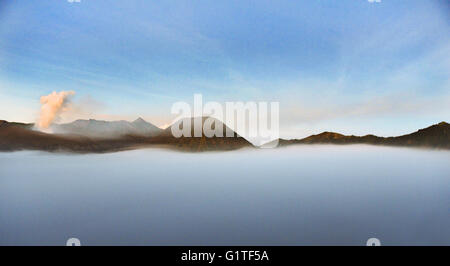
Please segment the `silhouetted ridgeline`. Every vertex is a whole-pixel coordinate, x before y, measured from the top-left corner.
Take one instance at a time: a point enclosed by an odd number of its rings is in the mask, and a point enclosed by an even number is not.
[[[133,122],[119,121],[114,122],[91,120],[78,120],[72,123],[53,126],[58,133],[51,134],[33,130],[33,124],[28,124],[9,122],[0,119],[0,151],[31,150],[56,151],[61,151],[85,153],[94,152],[109,152],[142,148],[147,147],[161,147],[193,152],[203,151],[233,150],[248,147],[254,147],[248,141],[239,136],[222,138],[208,138],[204,136],[200,137],[184,138],[186,137],[177,138],[173,137],[169,130],[162,130],[146,122],[142,118]]]
[[[332,132],[324,132],[320,134],[310,136],[306,138],[297,140],[280,140],[279,144],[282,146],[296,144],[366,144],[379,145],[402,146],[407,146],[422,147],[435,148],[450,149],[450,125],[445,122],[441,122],[441,123],[419,130],[413,133],[396,137],[380,137],[372,135],[360,136],[348,136]]]
[[[233,137],[186,137],[176,138],[172,136],[170,129],[162,130],[142,119],[138,119],[132,122],[122,121],[113,122],[93,120],[80,120],[67,124],[53,126],[53,130],[60,133],[51,134],[33,130],[33,124],[17,123],[0,120],[0,151],[30,150],[61,151],[85,153],[96,152],[109,152],[147,147],[161,147],[191,152],[200,151],[211,151],[232,150],[254,146],[246,140],[235,133]],[[443,122],[407,135],[385,138],[372,135],[360,136],[348,136],[331,132],[325,132],[298,140],[279,140],[280,146],[299,144],[364,144],[419,147],[450,149],[450,124]],[[182,122],[187,122],[191,119],[186,119],[173,124],[178,125]],[[211,126],[214,128],[216,121]],[[206,118],[202,118],[203,124]]]

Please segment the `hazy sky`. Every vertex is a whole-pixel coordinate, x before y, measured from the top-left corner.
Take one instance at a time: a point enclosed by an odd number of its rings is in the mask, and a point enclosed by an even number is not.
[[[78,3],[71,3],[66,0],[0,0],[0,119],[34,122],[39,111],[39,97],[54,91],[71,90],[77,92],[74,100],[80,107],[79,118],[122,119],[133,119],[140,116],[160,126],[170,121],[170,106],[178,100],[192,101],[194,93],[203,93],[204,100],[225,101],[252,101],[267,100],[280,102],[281,134],[286,137],[299,137],[324,130],[330,130],[353,134],[373,133],[386,136],[406,133],[444,120],[450,122],[450,1],[383,0],[379,3],[371,3],[367,0],[253,1],[206,1],[82,0]]]

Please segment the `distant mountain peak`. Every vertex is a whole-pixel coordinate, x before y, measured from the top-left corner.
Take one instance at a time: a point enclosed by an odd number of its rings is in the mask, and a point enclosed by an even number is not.
[[[147,121],[140,117],[137,118],[137,119],[132,122],[133,123],[149,123]]]
[[[345,137],[344,135],[338,133],[326,131],[319,134],[311,136],[305,139],[315,139],[328,140],[339,139]]]
[[[112,121],[108,121],[92,119],[86,120],[79,119],[71,123],[57,125],[53,125],[52,128],[55,133],[66,134],[74,134],[93,137],[116,137],[128,135],[149,136],[155,136],[161,133],[161,129],[139,117],[139,118],[132,122],[124,121],[126,120]]]

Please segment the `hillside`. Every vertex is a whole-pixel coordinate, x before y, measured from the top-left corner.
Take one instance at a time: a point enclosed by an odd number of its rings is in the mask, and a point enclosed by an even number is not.
[[[122,120],[120,121],[106,121],[90,119],[88,120],[79,120],[69,123],[52,125],[51,129],[54,133],[61,134],[72,134],[90,137],[101,138],[115,138],[128,135],[151,136],[155,136],[161,134],[163,130],[148,122],[141,118],[139,118],[132,122]]]
[[[122,121],[111,122],[92,120],[78,120],[72,123],[60,125],[67,131],[51,134],[33,130],[33,124],[9,122],[0,119],[0,151],[29,150],[62,151],[87,153],[92,152],[108,152],[149,147],[162,147],[190,152],[232,150],[254,146],[245,139],[233,132],[234,137],[215,137],[209,138],[204,135],[200,137],[173,137],[170,127],[164,130],[159,129],[142,119],[138,119],[132,122]],[[380,137],[372,135],[360,136],[348,136],[332,132],[325,132],[296,140],[279,140],[279,145],[284,146],[298,144],[363,144],[433,148],[450,149],[450,124],[443,122],[420,130],[413,133],[396,137]],[[193,118],[187,118],[176,122],[172,126],[179,126],[184,123],[193,122]],[[220,122],[212,120],[212,129]],[[225,136],[228,128],[224,126],[222,130]],[[206,122],[206,118],[202,118],[202,125]],[[191,128],[192,136],[195,130]]]
[[[130,134],[124,133],[129,131],[116,131],[117,128],[122,129],[125,124],[127,128],[129,124],[120,123],[118,128],[116,123],[105,123],[109,126],[113,125],[114,132],[109,127],[104,135],[98,128],[95,134],[85,134],[90,132],[81,131],[88,127],[92,120],[78,120],[74,122],[77,126],[81,124],[76,130],[66,131],[67,133],[60,133],[50,134],[38,131],[32,129],[33,125],[10,122],[2,120],[0,123],[0,151],[31,150],[56,151],[61,151],[85,153],[96,152],[108,152],[149,147],[161,147],[191,152],[206,151],[233,150],[245,147],[253,147],[250,143],[243,138],[239,137],[218,138],[196,137],[184,137],[176,138],[169,134],[167,130],[158,134],[151,135],[139,134],[133,134],[135,131]],[[136,123],[140,126],[146,126],[143,122],[138,119],[132,123],[135,129]],[[111,134],[111,132],[115,133],[119,132],[120,134]],[[96,120],[95,126],[99,125]]]
[[[441,122],[441,123],[422,129],[410,134],[394,137],[380,137],[372,135],[360,136],[348,136],[332,132],[325,132],[307,137],[302,139],[292,140],[280,140],[280,145],[283,146],[295,144],[367,144],[380,145],[424,147],[435,148],[450,149],[450,125],[445,122]]]

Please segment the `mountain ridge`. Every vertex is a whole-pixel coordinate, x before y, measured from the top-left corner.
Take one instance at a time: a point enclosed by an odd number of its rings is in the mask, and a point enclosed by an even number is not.
[[[85,120],[81,118],[70,123],[52,125],[50,128],[54,133],[61,134],[73,134],[91,137],[104,138],[119,137],[128,135],[151,136],[155,136],[161,134],[163,130],[139,117],[132,122],[126,121],[127,120],[110,121],[91,119]]]
[[[89,124],[112,126],[115,130],[117,125],[126,127],[133,125],[146,123],[151,124],[139,118],[132,122],[123,121],[80,120],[73,121],[69,126],[76,126],[68,131],[60,131],[56,133],[49,133],[33,130],[33,124],[29,124],[10,122],[4,120],[0,120],[0,151],[30,150],[61,151],[81,153],[99,153],[142,148],[149,147],[161,147],[183,151],[197,152],[202,151],[234,150],[246,147],[253,147],[253,145],[243,138],[234,133],[235,137],[215,137],[209,138],[203,135],[200,137],[182,137],[176,138],[167,130],[159,129],[158,134],[153,135],[139,134],[133,134],[136,132],[122,131],[118,131],[120,134],[110,134],[112,129],[107,129],[106,133],[99,131],[94,134],[87,134],[83,130],[89,127]]]
[[[184,151],[206,151],[233,150],[248,147],[255,147],[249,142],[233,131],[234,137],[207,137],[203,134],[199,137],[183,137],[175,138],[171,133],[171,127],[190,120],[192,122],[194,118],[186,118],[173,124],[164,130],[159,128],[159,134],[152,135],[140,134],[128,134],[111,135],[103,133],[102,137],[79,134],[47,133],[33,130],[33,124],[10,122],[0,119],[0,151],[29,150],[64,151],[85,153],[92,152],[109,152],[146,147],[164,147]],[[349,136],[338,133],[327,131],[301,139],[287,140],[279,139],[279,146],[285,146],[299,144],[363,144],[429,148],[444,149],[450,149],[450,125],[446,122],[441,122],[425,128],[420,129],[412,133],[394,137],[379,137],[371,134],[363,136]],[[77,120],[71,123],[80,124],[99,123],[109,125],[139,125],[152,125],[140,117],[132,122],[123,121]],[[202,117],[202,127],[207,118]],[[224,123],[224,136],[227,127]],[[214,127],[217,121],[213,121]]]
[[[297,144],[367,144],[378,145],[401,146],[411,146],[420,147],[439,148],[450,149],[450,125],[446,122],[440,122],[440,123],[432,125],[426,128],[420,129],[412,133],[393,137],[381,137],[370,134],[362,136],[346,135],[338,133],[325,131],[319,134],[309,136],[305,138],[301,139],[288,140],[280,139],[278,143],[282,146]]]

